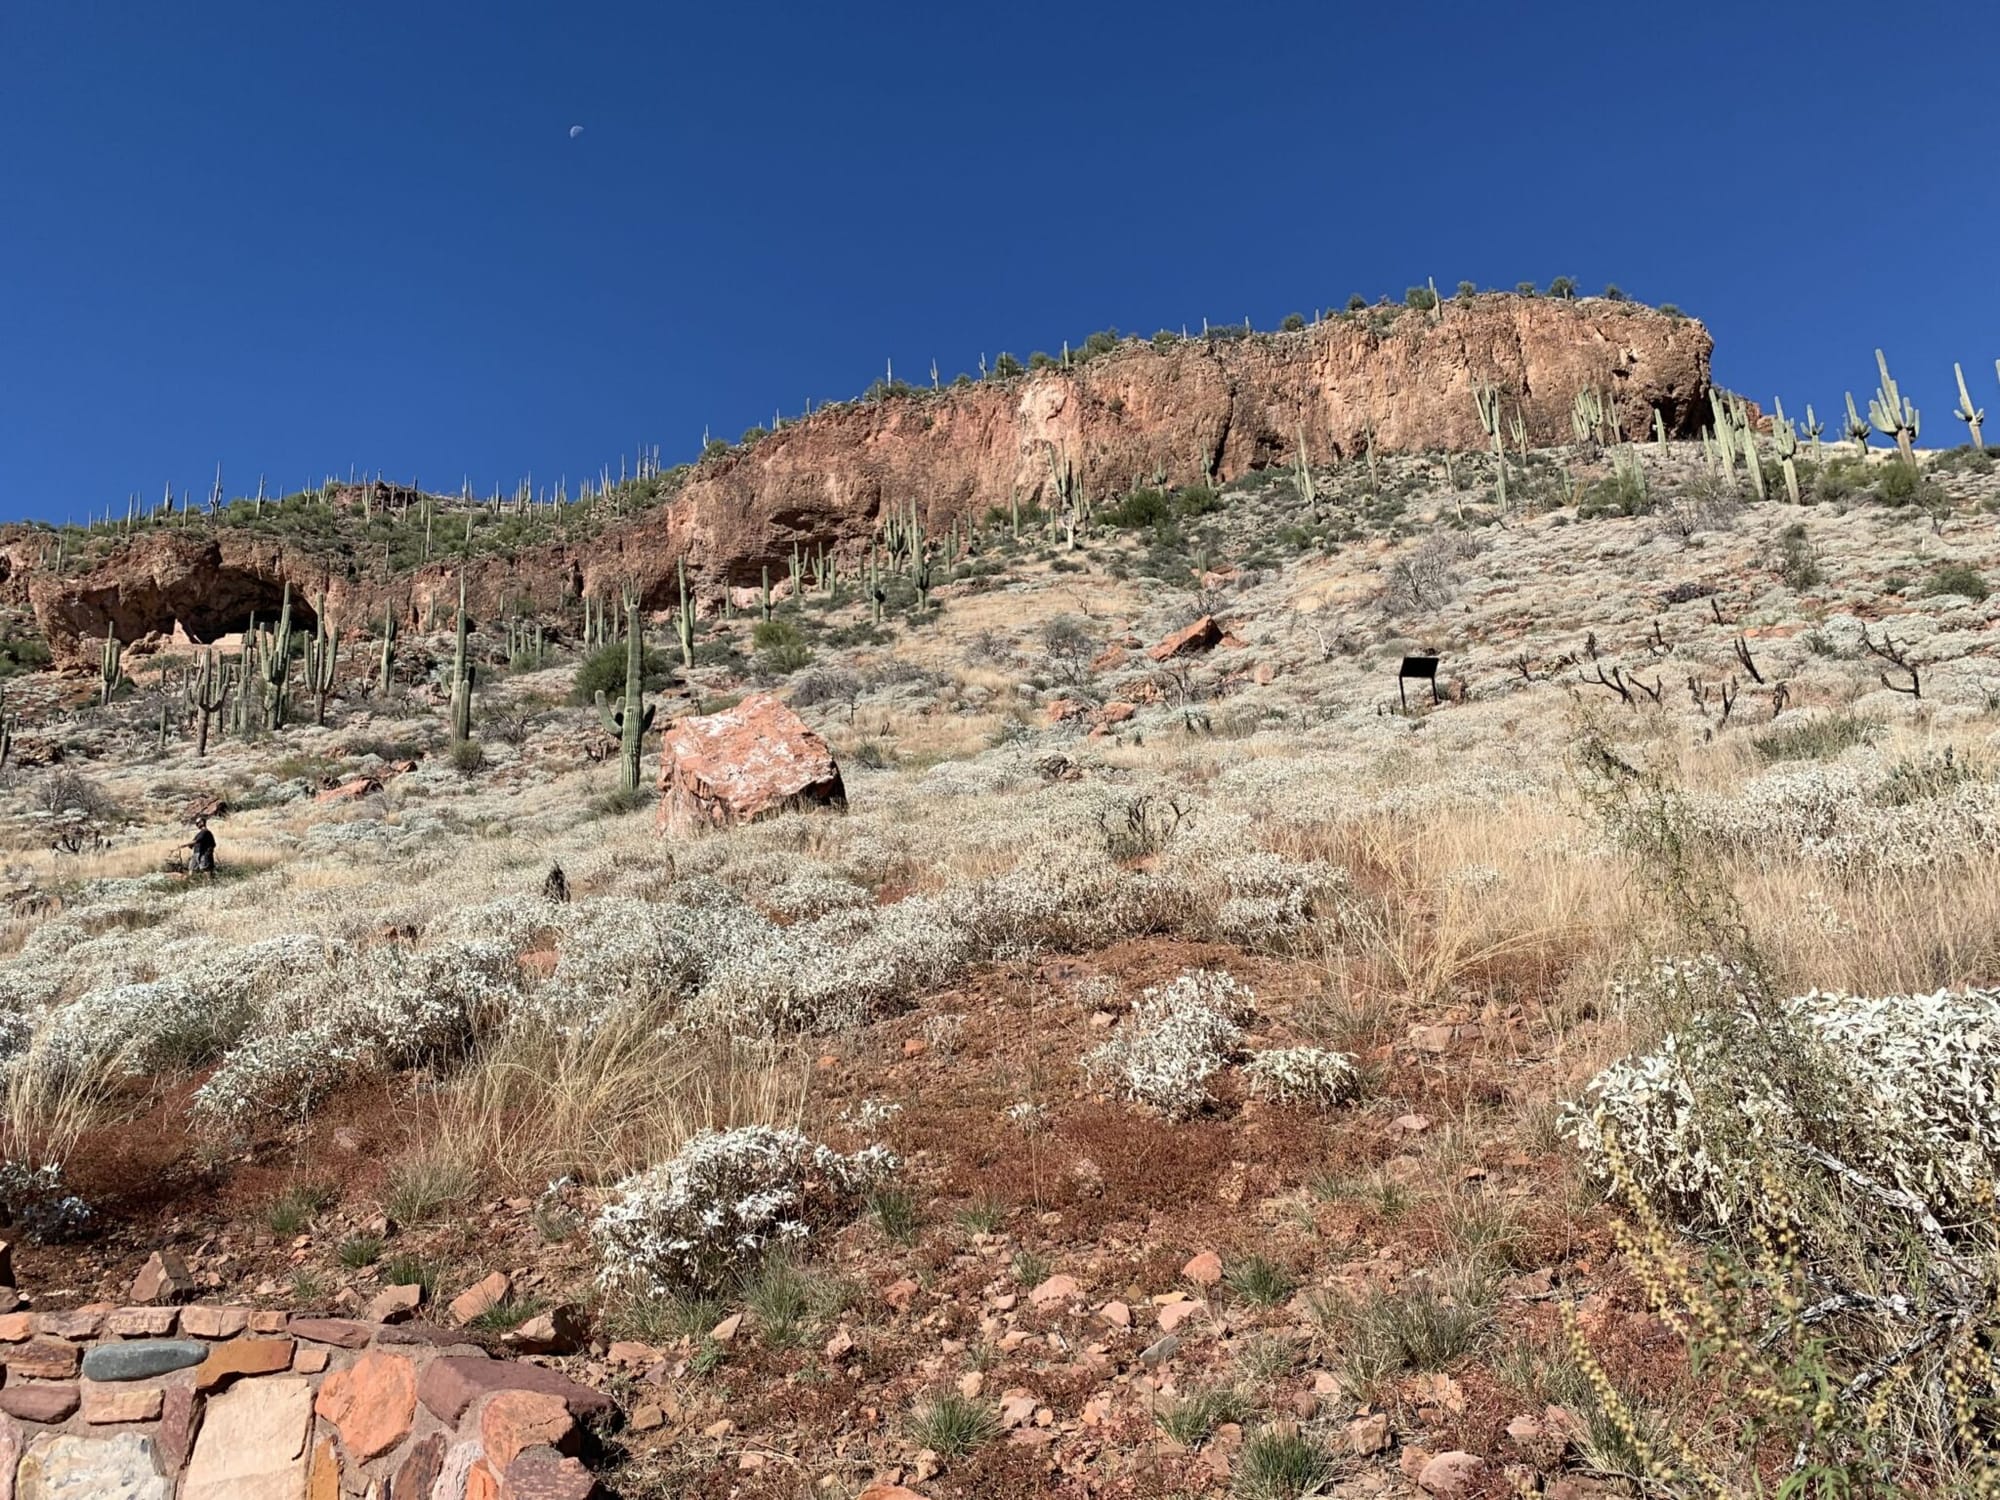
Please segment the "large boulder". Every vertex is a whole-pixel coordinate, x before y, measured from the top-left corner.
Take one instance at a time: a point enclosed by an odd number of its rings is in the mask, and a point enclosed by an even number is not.
[[[665,731],[660,779],[661,801],[657,827],[664,834],[684,835],[703,828],[732,826],[780,811],[811,805],[845,807],[845,789],[829,745],[789,708],[770,694],[752,694],[724,712],[680,719]]]

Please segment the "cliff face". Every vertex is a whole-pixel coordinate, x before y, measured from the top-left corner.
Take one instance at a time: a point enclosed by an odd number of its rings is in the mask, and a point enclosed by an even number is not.
[[[684,556],[704,592],[785,574],[794,548],[865,549],[885,513],[916,504],[933,531],[960,517],[1038,500],[1051,485],[1051,457],[1072,467],[1087,494],[1110,497],[1140,484],[1231,480],[1254,468],[1291,459],[1303,437],[1315,465],[1357,457],[1371,441],[1380,453],[1485,447],[1473,391],[1491,383],[1524,418],[1533,444],[1569,441],[1571,400],[1583,387],[1609,392],[1626,437],[1649,437],[1656,408],[1673,436],[1695,435],[1708,389],[1712,340],[1700,323],[1598,298],[1575,302],[1501,295],[1399,316],[1379,334],[1361,317],[1336,320],[1293,334],[1130,347],[1067,370],[829,408],[699,468],[661,510],[573,546],[547,545],[475,563],[467,577],[472,608],[485,615],[525,600],[547,610],[575,592],[636,588],[649,609],[670,606],[676,595],[675,562]],[[227,534],[145,537],[80,577],[53,579],[16,560],[15,572],[58,656],[75,655],[80,639],[114,629],[124,641],[181,627],[198,640],[239,627],[251,608],[268,617],[288,580],[301,608],[321,597],[350,628],[380,620],[385,607],[418,624],[432,599],[456,601],[455,575],[439,564],[396,579],[356,576],[288,546]]]

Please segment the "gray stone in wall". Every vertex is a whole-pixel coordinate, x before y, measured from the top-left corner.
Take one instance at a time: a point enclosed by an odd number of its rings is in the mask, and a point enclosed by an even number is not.
[[[193,1340],[139,1340],[101,1345],[86,1352],[82,1362],[82,1374],[87,1379],[104,1382],[144,1379],[200,1364],[210,1352],[209,1345]]]

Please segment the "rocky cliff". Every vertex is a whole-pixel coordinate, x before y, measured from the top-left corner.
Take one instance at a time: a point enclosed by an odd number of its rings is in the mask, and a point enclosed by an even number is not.
[[[1585,387],[1609,392],[1625,435],[1647,437],[1657,410],[1673,436],[1696,434],[1708,389],[1712,341],[1701,323],[1622,302],[1489,295],[1429,312],[1372,310],[1292,333],[1128,345],[1075,368],[833,406],[696,468],[661,509],[575,544],[546,544],[472,565],[467,592],[481,614],[527,602],[547,610],[579,592],[636,588],[650,609],[674,602],[676,561],[685,557],[704,592],[785,573],[794,547],[862,550],[886,513],[917,505],[934,531],[963,516],[1038,500],[1051,483],[1051,459],[1071,467],[1090,496],[1116,496],[1139,484],[1227,481],[1292,456],[1303,439],[1316,465],[1363,454],[1485,447],[1473,391],[1490,383],[1525,420],[1532,443],[1569,441],[1572,397]],[[113,628],[124,641],[180,630],[198,641],[238,628],[252,609],[268,616],[288,580],[306,614],[317,599],[356,628],[390,609],[419,624],[432,600],[456,599],[455,575],[437,563],[402,577],[370,572],[352,557],[225,531],[217,535],[159,534],[139,538],[81,575],[57,579],[35,569],[33,549],[12,548],[8,592],[28,600],[58,657],[76,655],[81,640]]]

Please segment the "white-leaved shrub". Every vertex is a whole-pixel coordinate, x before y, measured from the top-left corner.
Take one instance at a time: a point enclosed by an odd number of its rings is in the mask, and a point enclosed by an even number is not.
[[[1117,1035],[1085,1057],[1084,1068],[1095,1079],[1110,1085],[1122,1096],[1155,1109],[1174,1120],[1190,1117],[1212,1101],[1206,1081],[1224,1066],[1241,1041],[1240,1023],[1249,1013],[1253,994],[1224,972],[1187,971],[1165,985],[1146,989]]]
[[[791,1130],[753,1126],[696,1135],[669,1161],[622,1181],[592,1228],[604,1283],[646,1293],[672,1295],[720,1290],[773,1248],[795,1244],[855,1216],[864,1194],[894,1171],[898,1161],[880,1145],[846,1156]]]
[[[2000,989],[1969,989],[1922,995],[1862,996],[1816,991],[1785,1001],[1772,1022],[1731,1010],[1700,1012],[1651,1052],[1624,1059],[1599,1073],[1565,1117],[1567,1129],[1595,1175],[1610,1181],[1615,1157],[1641,1193],[1688,1224],[1726,1225],[1760,1189],[1759,1162],[1775,1151],[1819,1151],[1873,1180],[1917,1196],[1941,1218],[1974,1200],[2000,1167]],[[1744,1045],[1752,1027],[1769,1037],[1776,1026],[1783,1030],[1771,1043],[1800,1065],[1780,1071],[1760,1063],[1760,1047]],[[1781,1086],[1784,1076],[1808,1078],[1810,1088]]]
[[[1257,1054],[1242,1069],[1251,1092],[1274,1102],[1331,1107],[1353,1098],[1359,1088],[1359,1075],[1352,1056],[1326,1049],[1307,1047],[1268,1050]]]

